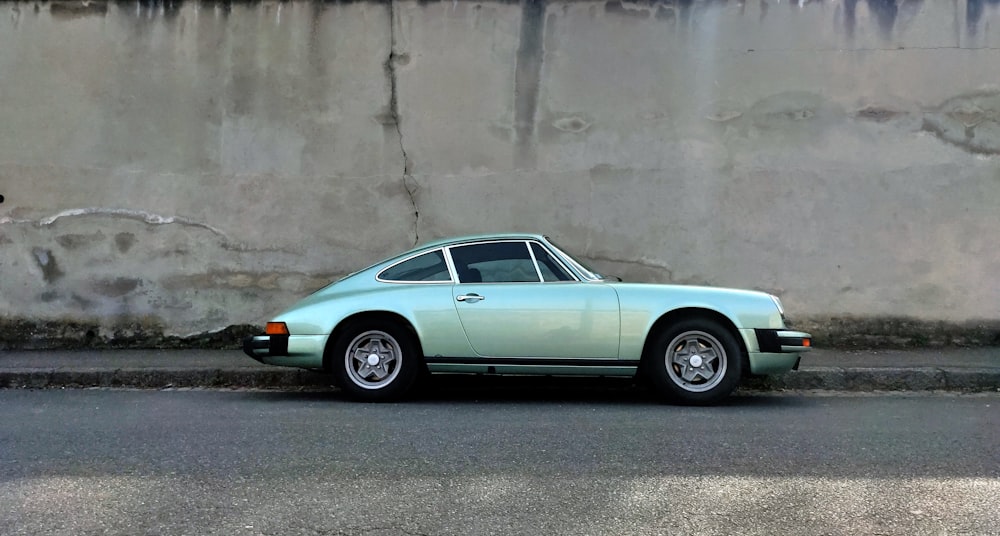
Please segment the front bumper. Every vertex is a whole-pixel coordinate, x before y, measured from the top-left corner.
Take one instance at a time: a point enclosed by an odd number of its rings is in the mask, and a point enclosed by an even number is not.
[[[764,329],[754,329],[758,343],[758,348],[760,352],[773,353],[784,353],[788,352],[795,353],[809,351],[811,348],[811,335],[804,332],[786,330]]]
[[[756,347],[748,341],[749,350],[750,374],[757,375],[778,374],[798,369],[801,359],[801,353],[811,350],[811,335],[807,333],[787,330],[765,329],[755,329],[753,331]]]

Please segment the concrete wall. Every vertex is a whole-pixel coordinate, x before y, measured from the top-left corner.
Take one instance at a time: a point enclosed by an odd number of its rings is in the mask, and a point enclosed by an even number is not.
[[[855,332],[891,333],[901,342],[995,342],[1000,326],[1000,12],[997,0],[696,1],[635,3],[550,0],[545,2],[156,3],[0,3],[0,234],[0,320],[6,346],[62,342],[154,344],[261,321],[323,283],[418,242],[447,235],[504,230],[545,232],[605,270],[628,279],[759,288],[779,294],[794,318],[833,342]]]

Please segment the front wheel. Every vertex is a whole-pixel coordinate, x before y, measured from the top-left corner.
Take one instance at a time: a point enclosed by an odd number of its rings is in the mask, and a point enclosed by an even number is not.
[[[419,367],[419,357],[412,337],[408,331],[392,323],[377,321],[368,321],[353,324],[340,335],[334,346],[331,363],[337,382],[348,395],[356,399],[366,401],[386,401],[398,399],[407,393],[415,381]]]
[[[675,324],[658,334],[652,346],[644,357],[643,370],[656,390],[670,400],[691,404],[713,404],[725,399],[737,386],[741,377],[743,360],[741,348],[732,333],[717,323],[706,319],[692,319]]]

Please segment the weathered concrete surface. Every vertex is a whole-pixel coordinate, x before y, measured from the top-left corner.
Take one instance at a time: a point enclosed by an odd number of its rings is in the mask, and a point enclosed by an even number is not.
[[[257,323],[320,284],[422,239],[492,230],[542,231],[623,278],[757,288],[780,294],[792,316],[827,338],[890,324],[909,328],[895,343],[991,343],[1000,331],[1000,253],[995,238],[1000,230],[1000,14],[995,1],[747,2],[397,2],[209,4],[0,3],[0,258],[0,307],[9,346],[30,346],[58,338],[58,325],[77,323],[97,341],[114,340],[124,326],[144,326],[153,341],[213,332],[230,326]]]

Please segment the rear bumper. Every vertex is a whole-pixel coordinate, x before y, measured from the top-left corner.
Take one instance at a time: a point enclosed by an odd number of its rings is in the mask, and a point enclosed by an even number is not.
[[[245,338],[243,342],[243,350],[245,354],[257,361],[265,364],[315,369],[323,368],[323,355],[326,343],[327,337],[320,335],[258,335]]]
[[[253,359],[262,362],[265,357],[288,356],[288,347],[289,335],[259,335],[245,338],[243,342],[243,352]]]

